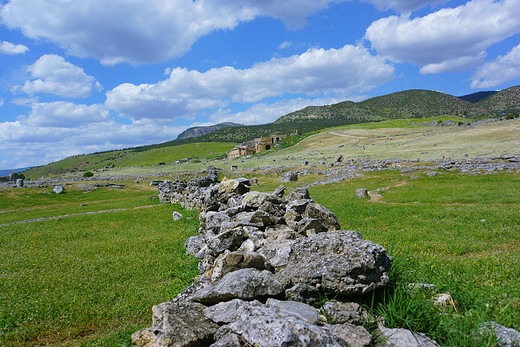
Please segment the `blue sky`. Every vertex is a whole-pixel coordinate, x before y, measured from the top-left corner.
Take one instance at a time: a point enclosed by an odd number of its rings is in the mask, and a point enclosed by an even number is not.
[[[230,121],[246,124],[269,123],[288,113],[309,105],[323,105],[347,100],[360,101],[371,97],[414,88],[436,90],[457,96],[484,90],[497,90],[520,84],[520,0],[426,1],[422,0],[131,0],[0,0],[0,170],[45,164],[73,155],[170,141],[188,127]]]

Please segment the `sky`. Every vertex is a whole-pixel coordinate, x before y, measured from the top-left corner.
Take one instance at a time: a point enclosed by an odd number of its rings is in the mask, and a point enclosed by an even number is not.
[[[286,114],[310,105],[325,105],[347,100],[358,101],[407,89],[429,89],[459,96],[485,90],[499,90],[520,84],[520,0],[425,1],[420,0],[86,0],[0,0],[0,169],[11,169],[46,164],[74,155],[171,141],[187,128],[229,121],[248,125],[269,123]]]

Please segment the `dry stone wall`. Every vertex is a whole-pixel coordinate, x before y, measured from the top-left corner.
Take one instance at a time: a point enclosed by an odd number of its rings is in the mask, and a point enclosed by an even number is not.
[[[355,300],[387,284],[392,260],[382,246],[366,240],[356,231],[342,230],[336,216],[329,210],[313,201],[306,188],[297,189],[284,197],[285,189],[282,185],[273,192],[250,191],[248,179],[216,181],[216,172],[211,172],[206,178],[188,182],[169,182],[158,184],[159,198],[164,202],[174,202],[186,207],[201,209],[199,235],[191,237],[186,241],[187,252],[200,259],[199,268],[200,274],[196,282],[171,301],[154,306],[152,327],[138,331],[132,335],[133,345],[140,346],[371,346],[374,338],[362,325],[372,318]],[[428,340],[421,346],[436,346],[435,341]],[[324,302],[327,295],[336,300]],[[332,325],[325,317],[334,317]]]

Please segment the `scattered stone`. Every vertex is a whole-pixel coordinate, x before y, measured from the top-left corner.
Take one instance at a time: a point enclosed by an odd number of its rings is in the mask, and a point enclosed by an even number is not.
[[[447,308],[449,307],[457,311],[456,303],[455,302],[449,293],[436,294],[433,304],[439,306],[443,308]]]
[[[339,155],[336,159],[337,160],[334,162],[339,163],[343,162],[343,155]]]
[[[370,333],[362,326],[358,326],[347,323],[342,324],[326,325],[327,328],[331,330],[334,334],[342,339],[346,342],[349,347],[367,347],[372,346],[372,337]]]
[[[393,329],[383,327],[379,327],[379,333],[378,338],[384,342],[382,346],[387,347],[404,347],[402,346],[411,347],[438,347],[439,345],[436,341],[432,340],[425,335],[421,333],[414,333],[408,330],[399,328]]]
[[[354,302],[348,302],[328,301],[322,306],[322,311],[336,323],[339,324],[347,323],[357,325],[362,325],[370,320],[370,316],[368,312],[359,304]]]
[[[217,282],[204,288],[193,295],[192,299],[199,302],[207,304],[215,304],[220,302],[237,298],[245,300],[251,300],[257,298],[274,297],[278,296],[284,292],[284,288],[280,282],[274,277],[272,273],[266,270],[262,271],[250,268],[235,271],[227,274]]]
[[[355,193],[357,198],[363,199],[364,198],[369,198],[369,194],[367,189],[365,188],[358,188],[360,189],[356,189]]]
[[[172,215],[173,221],[177,221],[182,219],[183,217],[184,216],[180,213],[176,211],[173,211]]]
[[[282,183],[287,182],[294,181],[298,181],[298,173],[294,172],[284,172],[286,173],[282,173],[281,177],[281,181]]]
[[[500,325],[495,322],[492,321],[481,324],[479,331],[480,334],[493,334],[498,341],[500,347],[516,347],[520,346],[520,334],[517,330]]]
[[[16,186],[19,187],[23,187],[24,185],[24,180],[19,178],[17,178],[16,181]]]
[[[153,307],[153,323],[151,328],[145,329],[138,331],[132,335],[132,345],[137,346],[149,347],[152,346],[195,346],[208,345],[213,342],[213,336],[217,331],[219,327],[216,323],[205,317],[203,312],[205,306],[195,302],[188,301],[186,302],[167,302]]]
[[[64,191],[64,189],[62,185],[56,185],[55,187],[54,185],[53,191],[54,193],[59,194],[63,193]]]

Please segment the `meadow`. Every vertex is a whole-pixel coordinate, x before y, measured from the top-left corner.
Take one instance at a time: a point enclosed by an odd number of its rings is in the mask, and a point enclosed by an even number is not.
[[[93,211],[119,207],[126,211],[67,217],[55,220],[0,227],[0,345],[77,345],[81,346],[130,345],[130,334],[151,324],[151,306],[172,299],[197,276],[197,260],[185,254],[183,244],[187,237],[196,234],[198,226],[197,211],[185,211],[177,205],[162,205],[149,197],[154,194],[153,187],[127,182],[124,189],[99,188],[93,191],[70,190],[64,194],[49,194],[50,188],[2,189],[0,193],[0,222],[22,220],[40,215],[59,215],[78,212],[85,207]],[[445,172],[433,177],[418,172],[417,178],[394,171],[383,171],[333,185],[316,186],[310,189],[311,197],[336,213],[343,228],[360,231],[365,238],[384,245],[394,257],[391,286],[364,303],[384,316],[389,327],[403,327],[424,332],[446,346],[481,346],[483,342],[472,334],[481,322],[492,320],[515,329],[520,328],[520,198],[520,177],[516,172],[490,175],[469,175]],[[452,295],[457,308],[440,309],[432,305],[432,294],[448,292]],[[362,187],[372,190],[386,188],[377,202],[355,198],[354,190]],[[435,293],[413,293],[403,289],[402,283],[434,283]],[[258,190],[272,190],[279,184],[279,175],[260,176]],[[186,217],[175,223],[170,217],[173,210],[179,211]],[[320,177],[310,176],[302,179],[310,182]]]

